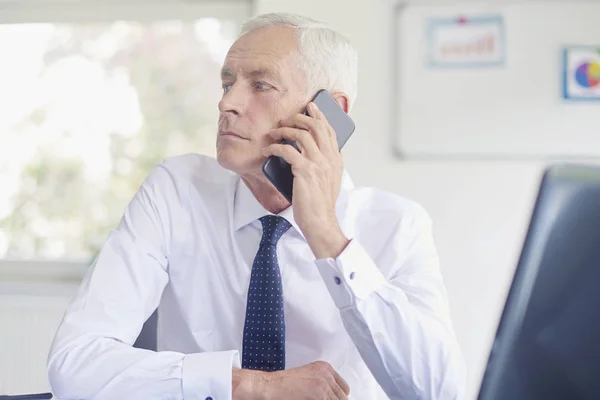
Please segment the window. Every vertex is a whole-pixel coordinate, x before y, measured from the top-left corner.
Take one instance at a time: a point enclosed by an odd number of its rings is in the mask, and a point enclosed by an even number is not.
[[[110,230],[117,225],[126,205],[150,170],[165,157],[188,152],[213,154],[218,114],[217,105],[221,95],[219,72],[223,58],[238,32],[240,22],[238,18],[202,17],[190,19],[186,14],[186,19],[172,18],[159,20],[155,18],[81,22],[41,22],[0,24],[0,259],[73,260],[88,262],[97,254]]]

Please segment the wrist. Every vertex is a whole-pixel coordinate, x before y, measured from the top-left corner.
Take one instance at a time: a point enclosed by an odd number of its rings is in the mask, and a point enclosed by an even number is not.
[[[257,398],[261,400],[277,400],[277,396],[274,396],[271,383],[273,378],[278,375],[278,372],[267,372],[262,375],[260,380],[258,397]]]
[[[338,257],[346,247],[350,241],[349,240],[342,231],[338,224],[330,229],[325,229],[318,232],[318,234],[309,239],[307,236],[307,240],[312,251],[316,259],[334,258],[333,259]]]
[[[241,369],[239,368],[234,368],[236,367],[232,368],[232,393],[235,393],[237,389],[240,385],[242,380],[243,380],[243,373]]]
[[[265,400],[266,376],[266,372],[245,369],[233,368],[232,373],[232,400]]]

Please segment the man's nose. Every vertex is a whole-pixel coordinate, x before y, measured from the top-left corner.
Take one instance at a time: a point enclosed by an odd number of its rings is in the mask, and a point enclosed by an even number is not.
[[[230,87],[228,91],[224,93],[219,103],[218,107],[221,114],[229,114],[238,115],[242,114],[245,108],[247,100],[247,95],[243,89],[241,84],[235,83]]]

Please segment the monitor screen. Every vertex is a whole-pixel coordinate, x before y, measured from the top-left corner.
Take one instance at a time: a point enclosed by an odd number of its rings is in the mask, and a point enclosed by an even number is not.
[[[564,165],[548,169],[544,175],[525,242],[499,326],[481,388],[479,399],[543,400],[554,399],[585,400],[600,399],[600,168],[584,166]]]

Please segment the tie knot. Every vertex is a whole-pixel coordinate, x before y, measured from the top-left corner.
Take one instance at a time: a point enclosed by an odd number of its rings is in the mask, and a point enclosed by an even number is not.
[[[268,215],[260,218],[262,225],[263,229],[263,233],[261,241],[261,245],[266,244],[276,245],[278,241],[281,237],[292,225],[284,218],[279,216],[272,215]]]

